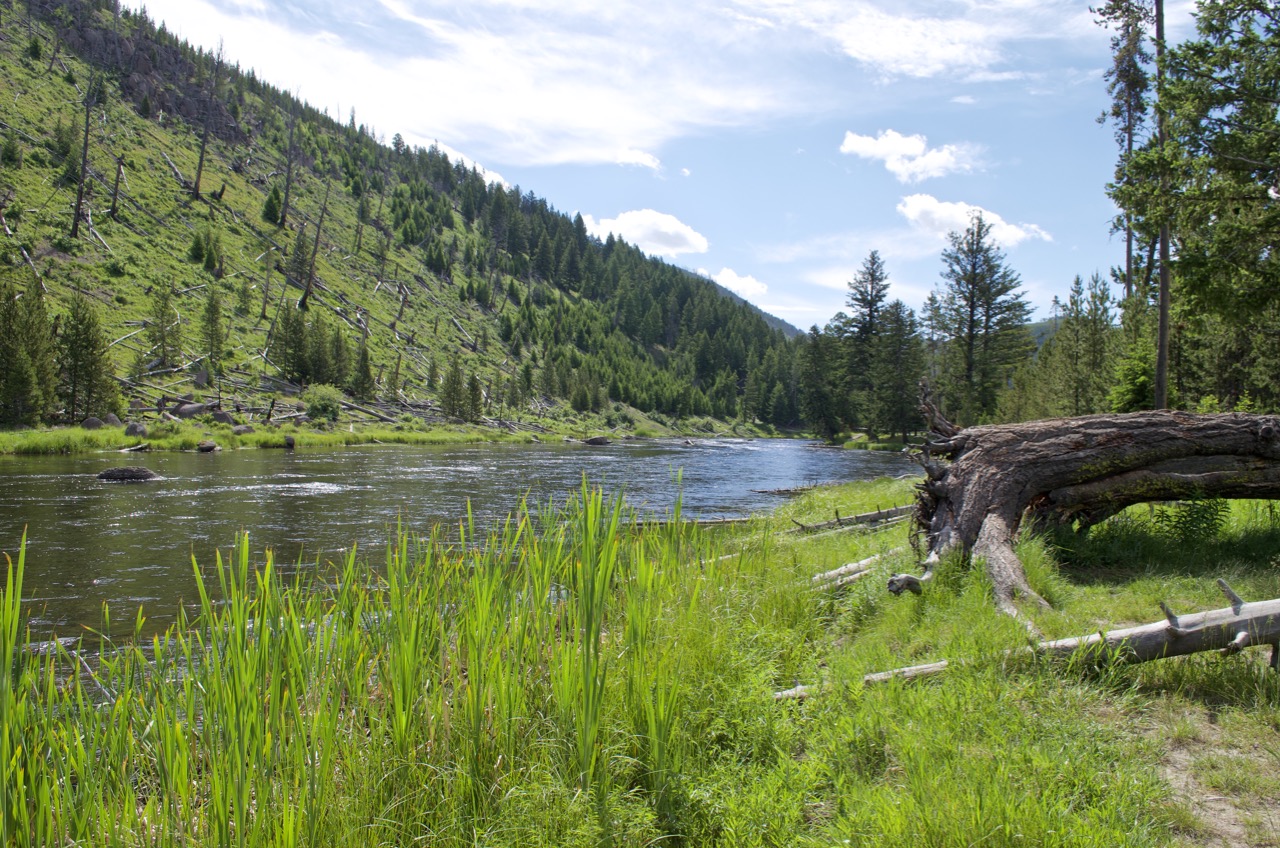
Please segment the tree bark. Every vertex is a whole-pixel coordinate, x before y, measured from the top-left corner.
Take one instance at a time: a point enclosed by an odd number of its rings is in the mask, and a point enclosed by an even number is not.
[[[941,556],[955,549],[985,562],[1000,610],[1018,616],[1017,600],[1048,606],[1030,586],[1013,548],[1014,539],[1026,515],[1040,522],[1089,526],[1135,503],[1202,497],[1280,499],[1280,417],[1239,413],[1202,415],[1173,411],[1152,411],[1118,415],[1100,415],[958,429],[943,418],[926,393],[922,407],[933,428],[920,456],[927,477],[918,491],[916,521],[926,540],[923,576],[900,574],[889,579],[889,591],[920,593]]]

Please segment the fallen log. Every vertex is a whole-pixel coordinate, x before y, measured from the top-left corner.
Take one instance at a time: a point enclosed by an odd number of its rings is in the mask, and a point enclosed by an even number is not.
[[[895,574],[887,586],[893,594],[920,593],[943,555],[955,549],[985,563],[999,610],[1018,617],[1017,599],[1048,607],[1030,585],[1012,543],[1026,515],[1039,522],[1088,527],[1135,503],[1209,497],[1280,499],[1280,417],[1239,413],[1201,415],[1175,411],[1153,411],[1114,415],[1098,415],[961,429],[948,422],[932,401],[926,386],[921,404],[932,431],[917,455],[927,475],[917,494],[916,521],[927,541],[923,575]]]
[[[805,524],[791,518],[793,524],[797,526],[796,532],[815,532],[836,527],[884,522],[897,517],[906,516],[915,511],[916,507],[912,505],[903,505],[882,510],[878,510],[847,517],[841,517],[837,511],[835,519],[814,524]]]
[[[1140,626],[1063,639],[1041,641],[1034,645],[1005,652],[1005,656],[1031,655],[1060,659],[1080,657],[1090,662],[1109,664],[1134,664],[1216,650],[1224,656],[1230,656],[1254,646],[1271,646],[1270,669],[1280,671],[1280,598],[1257,602],[1245,602],[1224,579],[1218,578],[1217,584],[1230,603],[1228,607],[1178,616],[1163,600],[1159,605],[1165,616],[1163,620]],[[861,679],[864,686],[896,679],[910,679],[937,674],[949,667],[948,660],[866,675]],[[820,685],[798,686],[775,693],[775,700],[804,699],[828,687]]]

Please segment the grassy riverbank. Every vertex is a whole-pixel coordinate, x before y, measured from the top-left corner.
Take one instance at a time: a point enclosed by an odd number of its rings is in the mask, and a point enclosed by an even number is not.
[[[371,444],[438,445],[445,444],[552,441],[604,435],[611,439],[669,437],[707,438],[712,437],[747,438],[779,436],[775,430],[739,423],[700,419],[661,424],[650,421],[628,430],[610,429],[597,422],[544,420],[537,428],[514,431],[496,427],[465,424],[424,424],[413,419],[394,424],[384,423],[288,424],[260,425],[251,433],[236,436],[231,426],[207,421],[170,421],[150,423],[145,437],[126,436],[122,426],[107,426],[91,430],[78,427],[66,427],[0,431],[0,455],[62,454],[133,449],[156,451],[194,451],[202,441],[213,441],[222,449],[283,447],[285,436],[293,437],[297,447],[334,447]]]
[[[817,490],[745,528],[634,527],[625,507],[588,492],[563,510],[528,509],[485,537],[402,539],[364,564],[363,553],[313,576],[285,578],[242,545],[223,562],[198,567],[208,591],[178,626],[148,644],[108,645],[83,661],[66,646],[32,654],[21,647],[18,556],[0,607],[0,660],[16,671],[0,677],[0,844],[243,845],[1064,845],[1271,844],[1280,832],[1280,682],[1255,650],[1226,660],[1210,655],[1107,670],[1002,661],[1004,649],[1026,643],[1023,627],[993,611],[981,573],[949,562],[925,596],[894,599],[882,590],[884,575],[911,567],[902,526],[877,533],[787,534],[793,518],[808,524],[910,500],[909,482],[888,480]],[[1082,539],[1028,540],[1021,549],[1035,585],[1056,607],[1037,621],[1050,636],[1158,619],[1157,599],[1181,612],[1223,606],[1212,579],[1224,575],[1249,599],[1280,596],[1280,518],[1266,505],[1233,504],[1222,528],[1188,513],[1132,511]],[[810,575],[874,553],[887,553],[872,576],[838,595],[813,594]],[[861,674],[943,658],[966,661],[937,679],[863,689]],[[774,702],[772,693],[797,682],[828,683],[826,693],[803,702]]]

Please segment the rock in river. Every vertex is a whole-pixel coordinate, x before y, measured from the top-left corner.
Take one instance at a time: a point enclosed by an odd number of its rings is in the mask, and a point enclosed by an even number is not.
[[[159,479],[160,475],[144,467],[136,466],[121,466],[107,469],[97,475],[99,480],[115,482],[141,482]]]

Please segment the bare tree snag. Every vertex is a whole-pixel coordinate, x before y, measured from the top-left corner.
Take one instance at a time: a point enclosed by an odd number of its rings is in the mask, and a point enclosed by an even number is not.
[[[1000,610],[1017,617],[1016,599],[1047,605],[1031,587],[1012,545],[1025,516],[1040,522],[1089,526],[1135,503],[1202,497],[1280,499],[1280,417],[1239,413],[1200,415],[1174,411],[1154,411],[1117,415],[1101,415],[959,429],[942,417],[926,391],[922,407],[933,431],[919,454],[926,476],[918,491],[916,521],[927,542],[923,575],[898,574],[889,579],[889,591],[920,593],[941,556],[955,549],[985,562]]]

